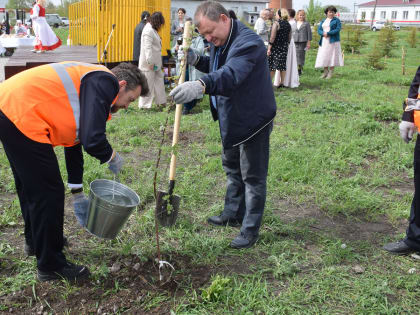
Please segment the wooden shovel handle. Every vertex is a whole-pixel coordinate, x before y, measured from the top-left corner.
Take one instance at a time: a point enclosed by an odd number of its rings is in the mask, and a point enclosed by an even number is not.
[[[187,62],[187,51],[190,45],[192,35],[191,28],[192,24],[191,21],[187,21],[184,26],[183,41],[184,57],[182,61],[181,60],[181,65],[180,69],[181,73],[178,84],[179,85],[185,82],[185,77]],[[182,104],[176,104],[175,117],[173,135],[172,147],[175,147],[178,142],[179,136],[180,123],[182,110]],[[176,156],[174,150],[172,150],[171,160],[170,164],[169,179],[170,181],[174,181],[176,172]]]

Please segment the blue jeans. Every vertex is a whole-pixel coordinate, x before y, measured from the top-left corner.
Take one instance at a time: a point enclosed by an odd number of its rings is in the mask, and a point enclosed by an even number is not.
[[[222,164],[227,176],[227,188],[223,213],[231,218],[242,221],[241,233],[248,236],[257,236],[261,225],[265,205],[266,195],[266,180],[268,171],[269,155],[269,139],[273,126],[272,122],[256,135],[241,145],[228,149],[224,149],[222,155]]]

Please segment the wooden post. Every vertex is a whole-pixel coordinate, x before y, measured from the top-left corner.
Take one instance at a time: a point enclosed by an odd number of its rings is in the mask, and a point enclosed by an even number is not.
[[[405,57],[406,53],[403,45],[402,48],[402,74],[405,75]]]

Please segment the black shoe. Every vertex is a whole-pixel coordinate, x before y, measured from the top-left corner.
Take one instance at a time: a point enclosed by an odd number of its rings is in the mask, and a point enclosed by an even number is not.
[[[183,108],[182,113],[182,115],[189,115],[190,114],[190,110],[189,110],[185,108]]]
[[[73,282],[84,279],[89,277],[90,273],[89,269],[86,266],[76,265],[67,261],[67,265],[57,271],[46,272],[38,270],[37,276],[38,280],[44,282],[44,281],[59,280],[67,280]]]
[[[227,215],[222,214],[219,216],[213,216],[209,218],[208,219],[208,223],[218,226],[224,226],[228,225],[232,227],[237,227],[241,226],[242,222],[242,220],[235,219],[227,216]]]
[[[33,247],[33,246],[28,245],[25,241],[24,250],[24,252],[26,256],[35,256],[35,251]],[[63,237],[63,246],[67,247],[69,246],[68,241],[66,237]]]
[[[230,246],[233,248],[238,249],[243,249],[252,247],[256,242],[258,239],[258,234],[257,236],[247,235],[241,233],[231,242]]]
[[[388,243],[383,246],[383,249],[388,252],[395,255],[406,255],[416,251],[416,250],[410,247],[402,240],[397,242]]]

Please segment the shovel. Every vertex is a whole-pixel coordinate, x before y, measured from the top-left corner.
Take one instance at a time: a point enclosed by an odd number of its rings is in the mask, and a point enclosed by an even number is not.
[[[169,174],[169,185],[168,192],[158,191],[156,196],[157,200],[156,203],[155,216],[160,225],[167,227],[174,225],[176,221],[179,209],[180,201],[180,196],[173,194],[175,186],[176,160],[175,147],[177,145],[179,137],[179,132],[182,108],[182,104],[176,104],[172,146],[172,151]],[[191,22],[187,21],[184,26],[183,40],[184,58],[181,62],[181,74],[177,85],[184,83],[185,79],[186,63],[186,59],[187,51],[190,45],[192,34]]]

